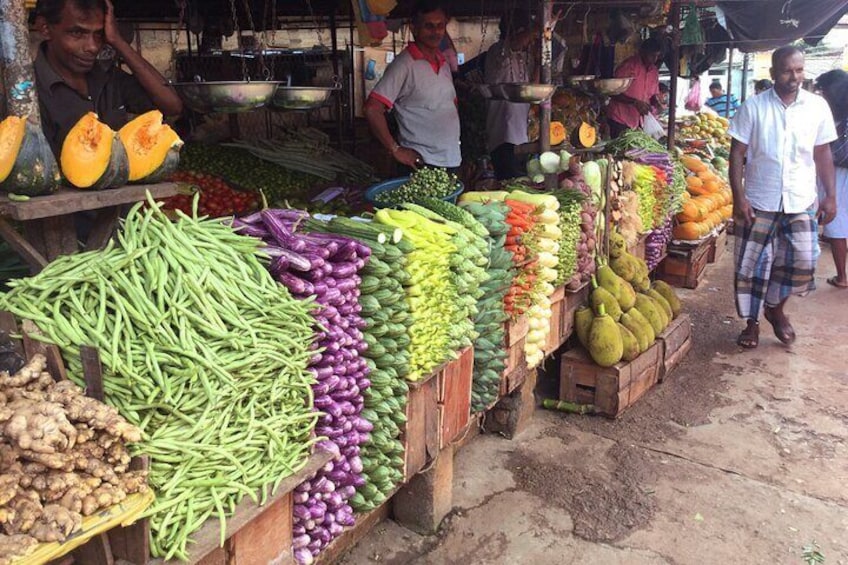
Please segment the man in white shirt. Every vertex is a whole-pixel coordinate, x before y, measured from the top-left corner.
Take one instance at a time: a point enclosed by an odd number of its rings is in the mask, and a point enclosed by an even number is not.
[[[774,87],[758,96],[749,98],[733,118],[729,132],[732,139],[730,162],[730,178],[734,202],[734,218],[737,226],[735,287],[737,311],[748,323],[736,342],[742,347],[753,348],[758,345],[760,309],[773,327],[776,337],[787,346],[795,340],[795,333],[783,309],[790,295],[802,295],[814,289],[813,274],[818,255],[817,219],[826,224],[834,218],[836,208],[834,168],[830,146],[836,135],[831,114],[825,100],[800,88],[804,80],[804,55],[797,47],[787,46],[774,51],[771,71]],[[817,177],[821,180],[826,194],[817,206]]]

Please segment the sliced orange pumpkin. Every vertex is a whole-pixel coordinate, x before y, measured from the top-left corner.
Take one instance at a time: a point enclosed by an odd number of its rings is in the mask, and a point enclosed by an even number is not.
[[[100,122],[96,114],[90,111],[76,123],[67,135],[62,146],[60,158],[61,170],[66,180],[75,187],[94,190],[117,187],[128,183],[129,169],[126,152],[117,133],[104,123]]]
[[[129,182],[157,183],[175,171],[179,163],[179,151],[183,144],[182,140],[171,127],[163,122],[163,114],[157,110],[152,110],[135,118],[120,129],[119,135],[127,154],[129,162]]]

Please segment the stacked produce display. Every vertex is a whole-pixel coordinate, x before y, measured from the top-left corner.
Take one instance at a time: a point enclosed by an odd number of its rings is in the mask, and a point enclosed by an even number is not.
[[[317,416],[312,410],[312,386],[316,379],[306,368],[314,360],[312,302],[294,299],[286,288],[273,281],[266,266],[268,259],[257,240],[241,236],[220,222],[183,215],[173,222],[151,201],[145,210],[139,205],[129,212],[115,241],[102,250],[60,257],[34,277],[10,282],[11,291],[0,298],[0,308],[37,323],[45,341],[58,345],[67,364],[69,377],[80,386],[84,383],[79,352],[82,344],[98,347],[102,363],[105,400],[142,433],[141,441],[130,448],[131,453],[150,455],[149,483],[158,498],[147,511],[151,529],[151,553],[155,556],[188,558],[192,534],[211,516],[220,517],[222,542],[227,518],[244,496],[263,501],[281,481],[303,467],[310,453]]]
[[[265,252],[274,256],[269,268],[272,275],[297,298],[305,300],[312,296],[318,306],[314,311],[316,330],[315,350],[308,367],[318,381],[313,387],[315,409],[322,412],[315,430],[318,435],[329,439],[330,449],[337,456],[311,479],[298,487],[294,512],[295,556],[300,563],[307,563],[355,520],[348,500],[354,496],[357,487],[365,487],[359,450],[374,425],[360,416],[364,405],[363,391],[370,386],[370,367],[362,354],[368,347],[361,330],[365,327],[359,302],[361,278],[359,274],[371,254],[370,248],[353,239],[335,234],[300,232],[299,225],[308,215],[304,212],[289,210],[264,210],[234,223],[240,233],[260,238],[266,243]]]
[[[309,220],[304,227],[311,231],[341,234],[359,241],[370,248],[371,256],[361,271],[360,296],[361,315],[364,321],[363,336],[368,347],[360,353],[368,361],[370,386],[363,388],[364,403],[361,418],[371,424],[372,430],[360,447],[363,484],[349,501],[355,512],[366,512],[380,505],[403,480],[404,462],[404,448],[401,436],[406,420],[406,409],[408,386],[405,379],[409,370],[409,356],[411,315],[402,286],[410,279],[406,267],[406,259],[401,247],[407,248],[394,232],[372,222],[355,221],[337,216],[327,221]]]
[[[624,239],[618,233],[610,233],[610,263],[599,267],[597,277],[593,279],[593,290],[590,296],[590,305],[577,310],[575,314],[575,330],[579,341],[586,349],[595,363],[603,367],[610,367],[621,361],[631,361],[649,348],[664,329],[680,313],[680,303],[670,286],[660,281],[650,282],[646,263],[628,253]]]
[[[711,112],[704,112],[688,116],[682,119],[679,131],[678,136],[682,143],[690,143],[693,141],[707,141],[714,149],[722,149],[726,152],[729,152],[731,139],[727,132],[729,125],[729,121],[724,117]]]
[[[130,459],[128,444],[141,441],[141,430],[121,417],[115,409],[84,395],[82,389],[70,381],[56,382],[46,368],[46,357],[38,354],[14,373],[0,372],[0,538],[4,538],[0,560],[26,555],[38,542],[62,542],[80,531],[83,518],[123,501],[129,495],[147,490],[146,472],[128,470]]]
[[[489,260],[487,270],[490,278],[482,285],[483,295],[478,304],[478,312],[474,322],[474,327],[478,337],[474,343],[474,358],[471,407],[474,412],[481,411],[490,406],[499,396],[501,377],[506,366],[507,351],[505,345],[505,336],[504,325],[508,318],[504,308],[504,298],[515,276],[512,253],[505,248],[507,236],[510,229],[507,219],[510,209],[508,205],[502,202],[493,201],[485,204],[477,202],[467,202],[462,204],[462,208],[472,215],[488,232]]]
[[[677,224],[673,229],[673,238],[681,240],[698,240],[708,235],[716,228],[732,217],[732,193],[726,181],[711,164],[693,155],[685,155],[680,158],[681,165],[686,169],[684,180],[687,192],[680,213],[676,215]]]

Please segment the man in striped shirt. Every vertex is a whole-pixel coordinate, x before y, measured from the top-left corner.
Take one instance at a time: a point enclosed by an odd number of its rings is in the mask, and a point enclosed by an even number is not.
[[[728,95],[724,93],[722,85],[718,82],[713,82],[709,88],[712,97],[708,99],[705,104],[721,116],[730,118],[734,116],[739,106],[739,102],[735,95]]]

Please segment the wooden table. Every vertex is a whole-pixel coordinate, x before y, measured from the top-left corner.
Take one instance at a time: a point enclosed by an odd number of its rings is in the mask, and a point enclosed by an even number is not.
[[[112,236],[124,205],[135,203],[144,200],[148,191],[157,201],[177,194],[177,185],[173,183],[162,183],[153,185],[129,185],[121,188],[98,191],[91,191],[63,188],[50,195],[34,197],[25,201],[12,201],[5,195],[0,195],[0,235],[22,258],[35,274],[58,256],[76,253],[81,247],[74,219],[75,212],[95,211],[91,231],[82,248],[89,250],[101,248]],[[9,220],[20,222],[21,230],[16,230]]]

